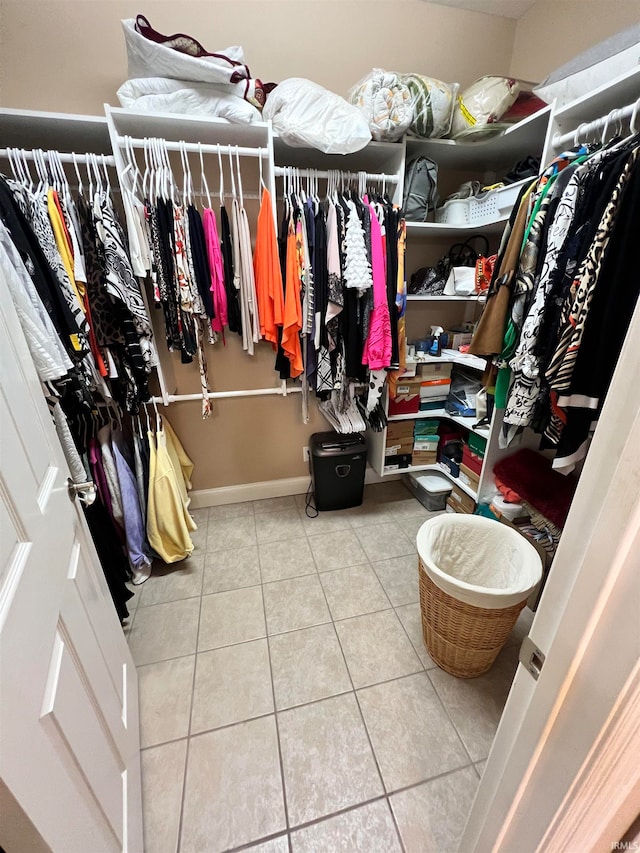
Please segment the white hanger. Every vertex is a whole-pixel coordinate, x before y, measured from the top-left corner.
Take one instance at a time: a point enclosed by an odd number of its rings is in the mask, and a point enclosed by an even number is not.
[[[236,144],[235,149],[236,167],[238,183],[238,188],[240,200],[240,207],[243,208],[244,207],[243,200],[243,195],[241,173],[240,167],[239,152],[238,146]]]
[[[102,167],[105,179],[106,191],[107,197],[111,198],[111,181],[106,160],[105,154],[101,153],[99,162]]]
[[[162,430],[162,421],[156,403],[155,398],[152,398],[152,402],[156,417],[156,431]]]
[[[143,175],[142,190],[143,199],[147,197],[147,180],[149,179],[150,171],[150,165],[149,142],[148,138],[145,137],[143,141],[143,152],[145,164],[145,170]],[[151,191],[149,191],[149,195],[151,195]]]
[[[219,176],[220,180],[219,191],[219,197],[221,208],[224,204],[224,179],[222,159],[221,152],[221,148],[219,144],[217,147],[217,153],[219,164]]]
[[[263,179],[263,162],[262,164],[263,149],[259,148],[258,151],[259,175],[259,190],[267,189],[266,185]]]
[[[207,203],[209,210],[212,207],[211,202],[210,194],[208,184],[206,177],[204,168],[203,157],[202,145],[199,141],[198,145],[201,173],[201,198],[203,198],[203,188],[206,195]]]
[[[638,114],[640,110],[640,99],[638,99],[635,104],[633,110],[630,120],[630,131],[631,135],[636,135],[639,130],[636,125]]]
[[[78,183],[78,193],[81,197],[83,194],[83,184],[77,160],[77,156],[75,152],[72,152],[72,156],[73,164],[77,179]]]
[[[234,174],[233,163],[231,151],[231,146],[228,146],[228,151],[230,172],[232,187],[232,196],[235,201],[237,198],[236,186]]]

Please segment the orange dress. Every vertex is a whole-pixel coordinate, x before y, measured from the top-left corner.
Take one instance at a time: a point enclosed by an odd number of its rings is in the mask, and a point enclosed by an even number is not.
[[[278,253],[277,241],[270,192],[264,187],[257,223],[256,239],[253,262],[260,323],[261,336],[272,343],[275,352],[278,348],[278,328],[284,325],[284,299],[282,277]]]
[[[301,287],[302,266],[301,262],[302,257],[294,224],[290,222],[288,231],[286,259],[286,275],[285,279],[286,287],[284,309],[284,321],[281,345],[283,350],[291,365],[290,369],[291,377],[295,378],[303,373],[303,365],[300,340],[300,332],[302,328]],[[301,250],[301,233],[300,235],[300,248]]]

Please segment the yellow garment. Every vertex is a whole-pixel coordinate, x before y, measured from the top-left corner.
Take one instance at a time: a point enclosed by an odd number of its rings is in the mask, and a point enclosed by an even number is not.
[[[55,201],[54,190],[49,188],[47,192],[47,202],[48,212],[54,234],[57,247],[70,282],[81,309],[85,314],[84,297],[84,287],[76,283],[72,251],[69,245],[65,231],[65,227]]]
[[[197,527],[188,512],[190,501],[187,490],[192,487],[191,478],[194,466],[190,459],[187,455],[179,439],[166,418],[162,418],[162,422],[166,436],[166,440],[167,450],[176,474],[176,479],[187,519],[187,524],[190,530],[196,530]]]
[[[150,457],[149,462],[149,484],[147,514],[147,535],[149,543],[159,557],[167,563],[174,563],[190,556],[194,548],[187,519],[191,520],[192,530],[197,528],[185,508],[181,492],[180,483],[184,489],[184,481],[180,470],[176,473],[168,450],[166,433],[160,428],[156,433],[148,432]]]

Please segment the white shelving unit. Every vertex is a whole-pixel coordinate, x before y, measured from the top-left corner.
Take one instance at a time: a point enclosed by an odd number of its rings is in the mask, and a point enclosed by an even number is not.
[[[541,156],[548,140],[552,108],[548,106],[497,136],[473,142],[457,142],[453,140],[432,140],[406,139],[406,160],[422,155],[429,157],[438,164],[439,180],[451,173],[466,179],[470,177],[489,183],[498,180],[520,160],[530,154]],[[431,243],[448,238],[453,242],[461,242],[474,234],[483,234],[496,242],[509,218],[501,209],[501,215],[493,221],[479,224],[459,225],[431,222],[407,222],[407,248],[415,255],[416,246],[422,252],[428,250]],[[485,301],[484,296],[415,296],[407,295],[407,323],[414,323],[424,315],[424,330],[438,321],[443,312],[460,311],[459,321],[471,319]],[[382,476],[425,471],[439,471],[476,502],[490,476],[492,464],[486,456],[477,492],[452,475],[448,468],[439,464],[401,468],[385,465],[386,430],[380,433],[369,433],[369,455],[372,466]],[[487,450],[498,443],[491,441],[496,425],[496,415],[488,428],[474,429],[475,419],[449,415],[443,408],[413,414],[389,416],[389,422],[426,418],[447,421],[487,439]],[[485,360],[451,350],[444,350],[439,358],[426,355],[411,361],[411,365],[448,362],[482,372],[486,365]],[[408,279],[413,270],[407,268]]]

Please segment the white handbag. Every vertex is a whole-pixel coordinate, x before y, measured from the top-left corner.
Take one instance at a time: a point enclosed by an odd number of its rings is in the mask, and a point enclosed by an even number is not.
[[[475,291],[475,266],[471,267],[465,266],[456,266],[451,268],[444,290],[444,295],[451,296],[467,296],[472,295]]]

